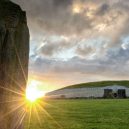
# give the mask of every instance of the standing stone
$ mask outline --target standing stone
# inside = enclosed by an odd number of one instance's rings
[[[24,106],[22,106],[23,102],[22,99],[25,92],[26,85],[28,73],[28,69],[29,49],[29,31],[27,26],[26,13],[17,5],[8,0],[0,0],[0,129],[23,129],[23,121],[22,123],[24,116]]]

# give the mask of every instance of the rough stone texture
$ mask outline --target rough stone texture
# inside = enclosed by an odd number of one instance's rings
[[[26,14],[25,12],[21,10],[21,8],[17,5],[8,0],[0,0],[0,129],[22,129],[21,118],[22,120],[24,108],[18,106],[22,105],[22,101],[20,101],[23,97],[24,96],[20,95],[25,93],[26,82],[28,73],[28,68],[29,48],[29,33],[27,25]],[[15,108],[19,108],[16,111]],[[14,111],[11,113],[9,112]]]

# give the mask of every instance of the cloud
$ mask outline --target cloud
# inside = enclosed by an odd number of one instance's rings
[[[70,60],[66,61],[52,59],[39,57],[40,58],[37,58],[33,64],[30,64],[30,71],[33,72],[33,75],[37,75],[44,80],[44,78],[48,80],[52,80],[49,82],[55,82],[56,79],[56,85],[58,84],[59,87],[73,84],[78,83],[80,83],[88,81],[92,81],[109,80],[121,80],[128,79],[129,75],[129,59],[125,58],[125,56],[128,52],[128,50],[126,51],[119,50],[118,53],[115,54],[113,53],[107,56],[107,59],[103,60],[88,60],[77,57],[71,58]],[[121,57],[117,58],[119,57],[116,55],[121,55]],[[123,63],[120,62],[123,61]],[[36,67],[39,66],[41,67]]]
[[[129,14],[128,16],[129,8],[129,0],[91,0],[27,0],[29,1],[22,0],[11,0],[21,5],[23,9],[27,11],[28,20],[28,24],[30,29],[31,37],[31,48],[30,67],[30,71],[34,71],[35,73],[39,73],[43,75],[48,74],[54,76],[54,75],[62,81],[61,76],[66,81],[73,84],[76,79],[76,83],[90,80],[113,79],[127,79],[129,76],[129,66],[128,68],[129,60],[129,48],[128,42],[124,43],[125,39],[128,39],[129,31]],[[65,60],[61,58],[69,56],[70,57]],[[71,53],[68,53],[68,49],[72,51]]]
[[[95,53],[96,50],[93,48],[88,46],[84,47],[78,46],[80,47],[77,47],[76,51],[77,55],[84,56],[84,57],[91,54]]]
[[[108,58],[103,59],[91,60],[84,59],[79,57],[74,57],[70,59],[67,61],[44,58],[40,57],[35,60],[34,64],[31,65],[32,69],[34,69],[34,67],[41,72],[41,68],[43,70],[42,73],[49,72],[62,74],[66,73],[71,75],[71,76],[75,73],[80,73],[86,74],[95,75],[99,73],[100,75],[107,76],[109,77],[113,75],[118,77],[119,76],[129,76],[129,69],[128,65],[129,57],[128,58],[129,53],[129,49],[125,50],[121,48],[122,49],[117,50],[115,54],[114,51],[109,51],[106,56]],[[40,65],[40,67],[36,67],[39,65]]]
[[[109,4],[105,3],[101,5],[98,9],[96,13],[96,14],[101,16],[106,14],[109,10],[110,8]]]
[[[54,54],[57,54],[61,52],[62,51],[64,51],[71,48],[73,45],[74,47],[74,43],[69,42],[69,40],[64,37],[60,37],[54,36],[55,37],[51,39],[50,37],[48,41],[47,39],[44,44],[43,42],[43,46],[42,44],[41,46],[38,51],[40,51],[38,52],[45,56],[52,57],[50,56],[54,56]]]
[[[117,44],[120,40],[121,36],[125,34],[125,35],[128,34],[128,30],[126,26],[124,25],[129,26],[128,19],[129,4],[128,1],[123,2],[122,0],[118,1],[117,0],[113,1],[108,0],[110,1],[103,0],[105,1],[97,0],[98,1],[92,0],[94,1],[84,0],[52,0],[51,1],[45,0],[38,0],[36,1],[32,0],[28,0],[27,2],[24,0],[13,0],[20,4],[25,10],[27,10],[29,26],[30,26],[32,35],[36,33],[39,33],[40,35],[44,35],[44,33],[50,34],[65,35],[69,36],[74,35],[78,37],[89,37],[89,35],[92,35],[92,37],[104,36],[109,38],[112,40],[111,44]],[[74,13],[74,8],[79,8],[80,12],[78,13]],[[116,29],[113,28],[117,28],[117,33],[116,30]]]
[[[72,4],[73,0],[54,0],[53,2],[56,8],[57,7],[62,7],[66,8]]]

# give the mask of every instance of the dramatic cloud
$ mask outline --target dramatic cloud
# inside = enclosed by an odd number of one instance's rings
[[[52,76],[53,79],[55,74],[57,80],[64,83],[61,85],[67,84],[80,83],[80,82],[101,80],[112,79],[129,79],[129,14],[128,16],[129,9],[129,0],[78,0],[27,0],[29,1],[21,0],[11,0],[21,5],[23,9],[27,11],[28,20],[28,24],[30,29],[31,37],[30,68],[30,72],[34,72],[36,74],[41,74],[43,78],[46,74]]]

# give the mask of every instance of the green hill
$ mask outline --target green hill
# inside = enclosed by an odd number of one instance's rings
[[[123,80],[125,81],[108,81],[94,82],[85,83],[77,84],[73,85],[62,88],[62,89],[66,89],[67,87],[67,89],[74,88],[83,88],[87,87],[85,88],[92,87],[101,87],[113,85],[117,85],[129,87],[129,81],[127,80]]]

